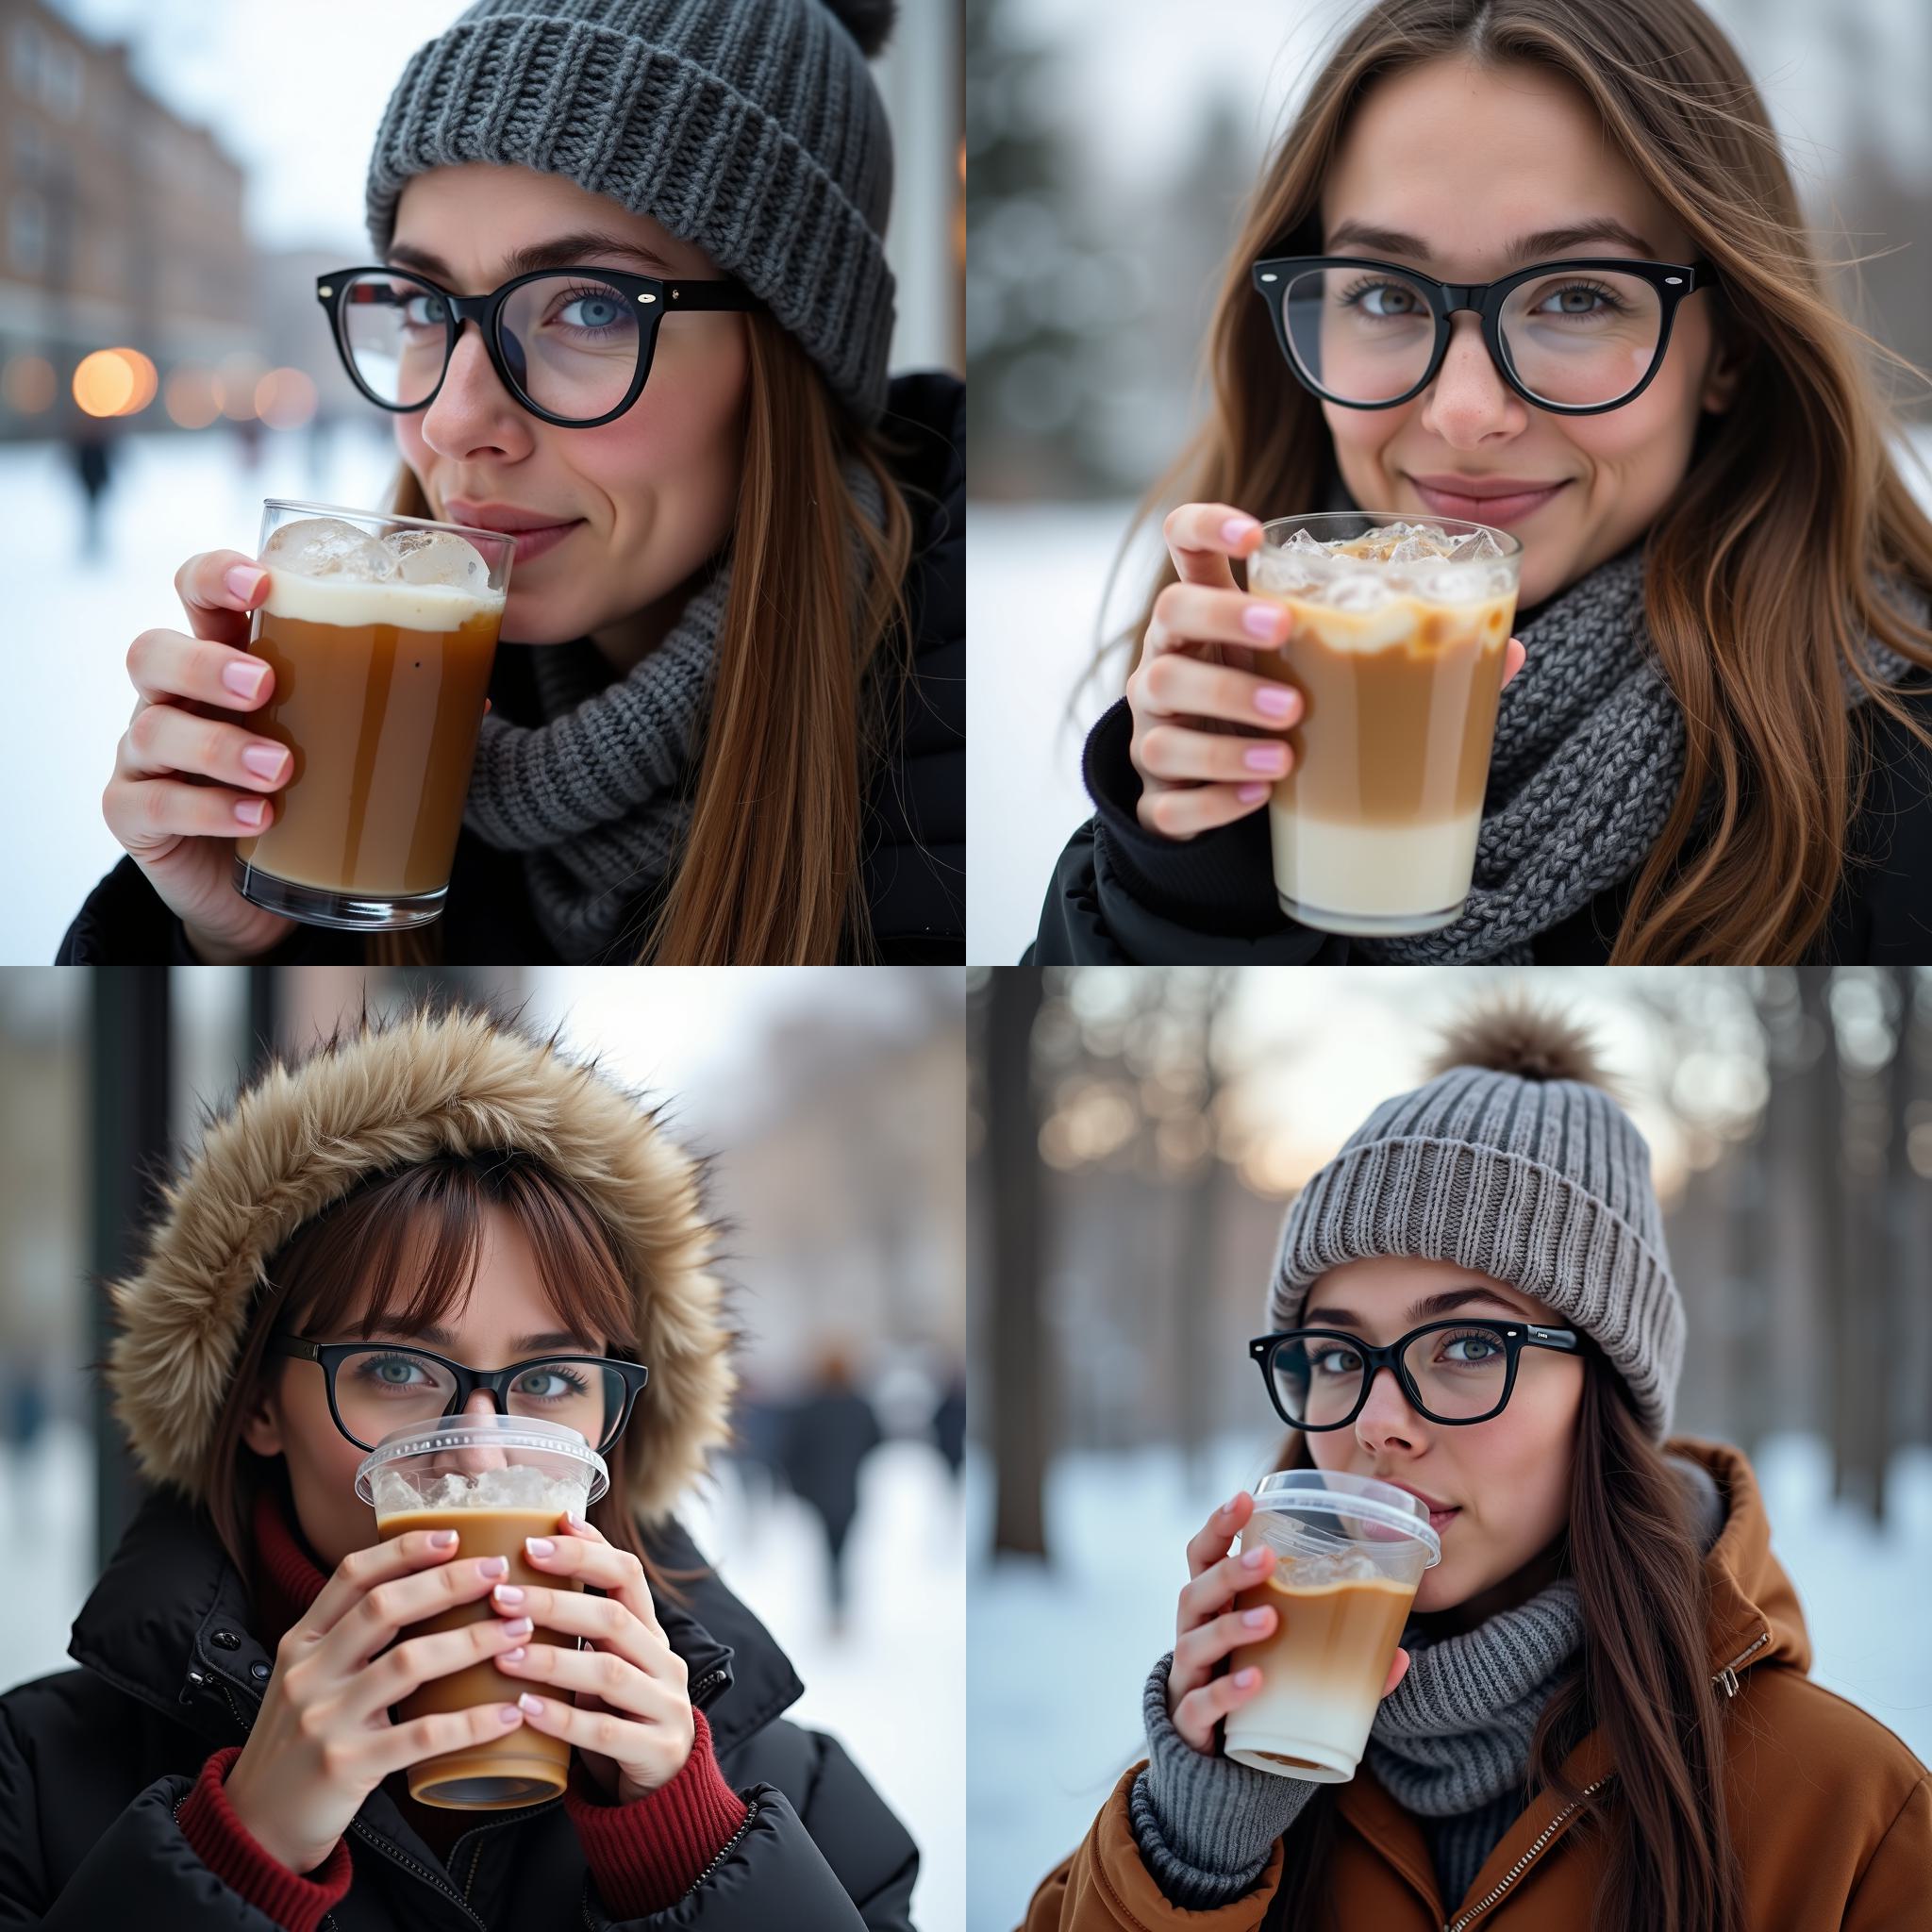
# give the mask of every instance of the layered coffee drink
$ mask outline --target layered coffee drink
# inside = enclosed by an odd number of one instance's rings
[[[334,515],[278,521],[266,536],[259,558],[271,581],[249,647],[275,668],[274,694],[252,726],[291,749],[291,777],[275,800],[275,820],[261,835],[237,841],[237,887],[251,902],[309,923],[369,930],[420,924],[437,915],[446,892],[506,599],[514,540],[391,518],[380,535]]]
[[[1295,619],[1292,636],[1279,651],[1257,653],[1256,670],[1294,684],[1303,695],[1303,717],[1286,735],[1294,754],[1291,771],[1272,788],[1270,817],[1275,882],[1282,910],[1303,924],[1343,934],[1380,935],[1433,930],[1457,917],[1470,886],[1507,642],[1514,618],[1522,545],[1506,533],[1447,518],[1418,525],[1351,512],[1288,519],[1266,525],[1262,547],[1248,562],[1248,589],[1285,602]]]

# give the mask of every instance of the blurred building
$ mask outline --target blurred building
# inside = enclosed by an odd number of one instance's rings
[[[7,130],[0,145],[0,440],[39,438],[69,428],[80,412],[74,399],[74,372],[90,353],[115,346],[139,351],[154,366],[149,403],[161,396],[177,367],[204,368],[260,351],[253,262],[242,222],[243,173],[208,131],[175,115],[132,78],[125,45],[92,42],[40,0],[0,0],[0,124]]]

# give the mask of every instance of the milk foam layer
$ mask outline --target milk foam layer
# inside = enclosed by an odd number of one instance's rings
[[[483,615],[502,612],[506,595],[481,596],[457,586],[364,582],[310,577],[270,566],[270,594],[262,609],[267,614],[301,622],[345,627],[378,625],[426,632],[453,631]]]

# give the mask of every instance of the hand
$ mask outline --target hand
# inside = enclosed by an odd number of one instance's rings
[[[572,1742],[595,1784],[617,1804],[628,1803],[675,1778],[688,1760],[695,1734],[685,1661],[670,1645],[658,1618],[641,1563],[633,1554],[615,1548],[590,1524],[566,1514],[546,1556],[525,1545],[531,1566],[606,1591],[601,1599],[570,1590],[530,1589],[520,1601],[492,1594],[492,1605],[504,1616],[528,1615],[540,1626],[593,1640],[592,1646],[577,1650],[539,1642],[497,1654],[498,1669],[571,1696],[545,1695],[523,1706],[531,1727]]]
[[[265,953],[291,929],[291,922],[243,900],[231,882],[234,840],[264,830],[276,816],[270,795],[288,780],[292,761],[285,744],[225,720],[221,713],[256,711],[273,696],[274,673],[247,649],[250,610],[265,598],[268,575],[239,551],[223,550],[196,555],[181,567],[175,580],[193,635],[160,628],[141,633],[126,652],[127,670],[139,697],[101,802],[107,825],[184,924],[194,951],[208,963],[242,960]],[[226,580],[230,570],[240,570],[240,591]]]
[[[1257,1666],[1228,1674],[1222,1666],[1234,1647],[1260,1642],[1274,1631],[1278,1612],[1270,1606],[1243,1612],[1228,1609],[1238,1592],[1249,1591],[1271,1575],[1276,1560],[1274,1549],[1262,1543],[1238,1557],[1227,1555],[1234,1538],[1253,1515],[1254,1495],[1244,1491],[1212,1516],[1187,1547],[1191,1580],[1179,1593],[1175,1645],[1167,1686],[1168,1711],[1183,1740],[1206,1756],[1215,1752],[1214,1730],[1223,1718],[1257,1694],[1263,1679]],[[1380,1696],[1388,1697],[1408,1667],[1409,1655],[1398,1646]]]
[[[482,1600],[508,1567],[504,1557],[455,1562],[458,1542],[437,1549],[426,1531],[408,1534],[346,1556],[308,1610],[282,1638],[260,1713],[225,1784],[230,1806],[259,1843],[293,1872],[306,1873],[323,1863],[368,1794],[390,1773],[463,1746],[508,1735],[523,1722],[521,1711],[499,1701],[393,1724],[388,1708],[426,1682],[493,1657],[529,1632],[488,1617],[385,1649],[400,1631],[452,1607]]]
[[[1302,695],[1294,687],[1246,669],[1255,652],[1278,650],[1292,635],[1292,617],[1282,602],[1238,590],[1228,559],[1252,556],[1260,545],[1260,523],[1227,505],[1191,503],[1179,507],[1165,519],[1164,535],[1181,581],[1165,587],[1157,597],[1138,665],[1125,686],[1134,726],[1129,755],[1143,783],[1137,814],[1144,828],[1181,841],[1244,817],[1264,804],[1273,781],[1286,774],[1294,755],[1282,734],[1302,718]],[[1514,637],[1506,646],[1504,686],[1521,670],[1526,653]]]

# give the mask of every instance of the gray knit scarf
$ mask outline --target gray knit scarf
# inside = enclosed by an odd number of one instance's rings
[[[614,683],[608,663],[588,637],[536,652],[532,663],[543,724],[519,726],[491,712],[483,723],[465,810],[465,824],[497,849],[520,853],[538,922],[561,958],[578,964],[641,943],[632,909],[674,872],[689,824],[714,677],[717,641],[729,601],[732,566],[728,553],[693,594],[660,644]],[[856,500],[875,527],[883,525],[885,505],[870,470],[848,460],[841,473]],[[856,530],[851,544],[856,580],[864,585],[865,552]]]
[[[1429,934],[1352,941],[1361,957],[1383,963],[1532,963],[1531,942],[1641,866],[1662,831],[1680,783],[1687,747],[1682,714],[1658,668],[1644,611],[1645,540],[1639,540],[1547,600],[1518,632],[1527,653],[1525,667],[1503,693],[1469,899],[1457,920]],[[1867,643],[1869,671],[1890,683],[1916,675],[1915,667],[1873,638]],[[1923,625],[1931,607],[1915,591],[1895,586],[1888,599]],[[1358,508],[1338,477],[1324,507],[1332,511]],[[1862,702],[1864,690],[1846,672],[1847,705]]]

